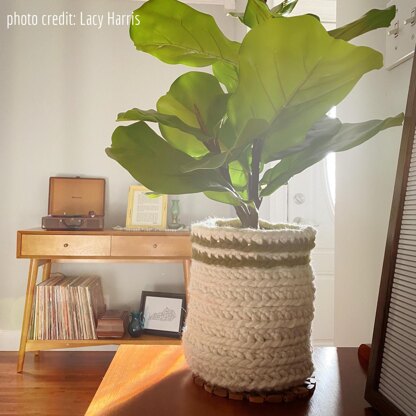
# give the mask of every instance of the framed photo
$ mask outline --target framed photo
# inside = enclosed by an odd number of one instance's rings
[[[167,218],[167,195],[163,195],[159,197],[151,197],[145,193],[150,192],[145,186],[135,185],[129,187],[128,204],[126,222],[126,228],[153,228],[162,229],[166,228]]]
[[[186,305],[185,294],[180,294],[159,292],[143,291],[141,298],[140,311],[142,312],[144,319],[144,332],[155,335],[179,338],[181,337],[186,313]]]

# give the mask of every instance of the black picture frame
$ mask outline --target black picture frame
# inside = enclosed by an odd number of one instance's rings
[[[160,336],[175,338],[181,338],[186,315],[186,298],[185,294],[181,293],[157,292],[153,291],[143,291],[141,295],[140,310],[144,319],[144,333]]]

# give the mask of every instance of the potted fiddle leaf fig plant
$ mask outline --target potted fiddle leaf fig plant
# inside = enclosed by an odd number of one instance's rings
[[[359,19],[342,27],[327,32],[316,15],[289,16],[298,0],[288,0],[270,9],[262,0],[248,0],[245,12],[236,16],[249,30],[241,43],[228,39],[221,31],[212,17],[176,0],[149,0],[135,11],[129,34],[137,49],[150,54],[167,64],[181,64],[193,67],[210,67],[211,72],[188,71],[175,80],[167,93],[158,100],[155,110],[132,109],[118,115],[118,121],[133,121],[131,125],[116,127],[107,154],[130,172],[132,176],[156,194],[183,194],[203,192],[208,198],[234,206],[238,218],[230,220],[211,219],[192,226],[193,258],[191,273],[190,301],[183,341],[186,358],[193,372],[207,383],[225,388],[232,392],[273,391],[288,389],[303,383],[312,373],[310,338],[314,294],[313,275],[309,262],[310,251],[314,246],[315,230],[307,225],[272,224],[259,220],[258,211],[264,197],[270,195],[295,175],[324,158],[330,152],[341,152],[361,144],[382,130],[402,124],[403,115],[348,124],[327,116],[328,111],[344,99],[363,75],[383,66],[382,54],[370,48],[353,45],[350,40],[371,30],[388,27],[395,15],[395,7],[370,11]],[[158,123],[160,134],[151,128],[148,123]]]

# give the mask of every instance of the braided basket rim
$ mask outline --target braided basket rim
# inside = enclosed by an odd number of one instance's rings
[[[300,239],[314,242],[316,234],[316,229],[308,225],[293,224],[287,223],[273,223],[263,220],[259,221],[260,229],[242,228],[240,220],[236,218],[229,219],[215,218],[209,218],[203,221],[197,222],[191,225],[191,234],[202,237],[225,238],[231,239],[236,238],[242,239],[247,241],[252,239],[255,241],[271,240],[284,242],[292,240],[298,240]]]

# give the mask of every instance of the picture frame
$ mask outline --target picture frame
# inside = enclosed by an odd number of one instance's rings
[[[383,416],[413,416],[416,406],[416,390],[413,377],[416,372],[415,326],[416,318],[416,162],[416,63],[414,60],[412,70],[398,164],[388,231],[375,320],[365,395],[366,400]]]
[[[147,188],[141,185],[133,185],[129,187],[127,214],[126,217],[126,228],[134,229],[135,228],[165,229],[167,224],[167,195],[163,195],[153,198],[148,196],[147,193],[150,192]]]
[[[186,314],[186,299],[185,294],[179,293],[156,292],[150,291],[143,291],[141,296],[140,309],[144,318],[144,333],[161,336],[176,338],[181,338]]]

